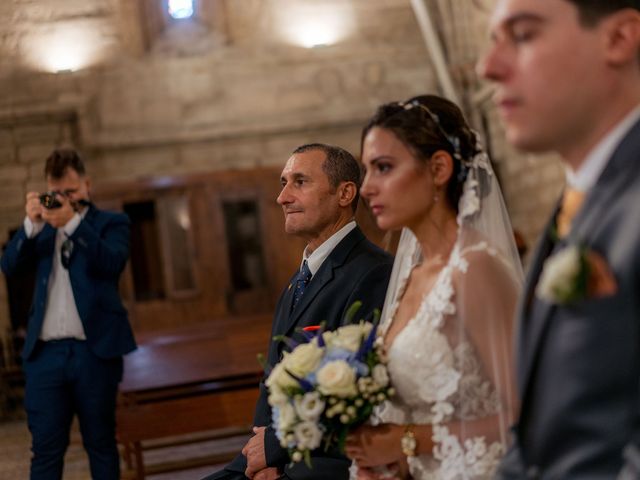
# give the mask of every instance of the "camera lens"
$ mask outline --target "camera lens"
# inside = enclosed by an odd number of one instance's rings
[[[60,208],[63,205],[58,201],[54,192],[48,192],[41,194],[39,198],[41,203],[45,208],[50,209]]]

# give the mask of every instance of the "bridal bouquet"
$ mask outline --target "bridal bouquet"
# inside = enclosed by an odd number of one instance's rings
[[[377,325],[362,321],[341,327],[334,331],[305,332],[307,342],[291,346],[292,350],[273,368],[266,381],[269,392],[268,400],[273,409],[273,426],[282,446],[288,450],[292,461],[297,462],[304,460],[310,466],[310,452],[320,447],[329,448],[336,447],[343,451],[348,431],[366,422],[375,407],[394,393],[383,358],[380,344],[376,340]],[[356,302],[350,309],[346,318],[351,318],[359,306]]]

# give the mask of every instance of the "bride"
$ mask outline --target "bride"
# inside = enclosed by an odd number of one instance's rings
[[[379,330],[396,396],[375,411],[370,425],[361,427],[347,438],[346,453],[354,461],[351,478],[366,479],[401,478],[451,480],[491,478],[508,443],[508,430],[516,404],[512,376],[512,320],[523,274],[504,203],[491,164],[456,105],[438,96],[419,96],[405,102],[381,105],[362,134],[362,160],[366,173],[361,191],[383,231],[403,228]]]

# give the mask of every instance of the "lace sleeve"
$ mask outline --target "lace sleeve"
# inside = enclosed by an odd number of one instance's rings
[[[463,368],[462,374],[467,375],[475,370],[479,376],[491,384],[502,413],[511,418],[516,407],[515,380],[513,346],[513,330],[516,304],[520,288],[520,280],[517,273],[512,270],[497,251],[488,248],[469,252],[464,259],[466,268],[455,270],[453,277],[455,296],[454,300],[460,321],[455,327],[459,330],[452,333],[458,350],[462,350],[458,357],[471,358],[461,353],[474,354],[477,365],[460,364]]]
[[[512,341],[514,311],[519,287],[518,277],[512,273],[497,253],[488,247],[469,251],[454,263],[455,269],[452,276],[454,313],[441,327],[454,353],[454,362],[459,378],[457,390],[444,401],[438,403],[433,407],[438,414],[433,424],[433,459],[439,463],[439,478],[448,479],[466,478],[471,479],[490,479],[508,445],[508,429],[514,416],[516,397],[514,391]],[[420,465],[413,465],[413,471],[420,470]]]

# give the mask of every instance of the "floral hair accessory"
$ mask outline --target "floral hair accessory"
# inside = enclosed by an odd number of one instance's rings
[[[460,162],[461,168],[456,180],[463,184],[462,195],[459,201],[458,210],[458,224],[461,224],[464,219],[472,216],[478,212],[481,206],[480,201],[481,175],[480,170],[484,170],[488,176],[494,175],[491,165],[490,160],[480,141],[478,132],[472,131],[475,137],[475,143],[474,148],[475,154],[472,158],[468,159],[463,158],[461,151],[461,142],[459,137],[448,133],[441,124],[439,117],[426,106],[421,103],[417,100],[413,100],[408,102],[400,102],[397,104],[406,111],[416,108],[421,109],[426,112],[452,147],[454,151],[453,157]]]
[[[442,134],[447,140],[453,148],[454,152],[453,157],[462,162],[464,161],[461,152],[460,139],[456,136],[454,136],[447,133],[442,126],[438,115],[433,112],[426,106],[415,100],[408,102],[399,102],[398,105],[406,110],[410,110],[414,108],[419,108],[426,112],[436,125]]]
[[[480,188],[482,187],[480,179],[482,170],[484,175],[492,176],[493,172],[488,154],[484,150],[481,143],[478,139],[479,135],[474,131],[476,139],[475,149],[477,152],[471,160],[466,162],[462,162],[465,176],[462,192],[458,207],[458,224],[461,224],[465,218],[473,216],[480,210],[481,202]]]

